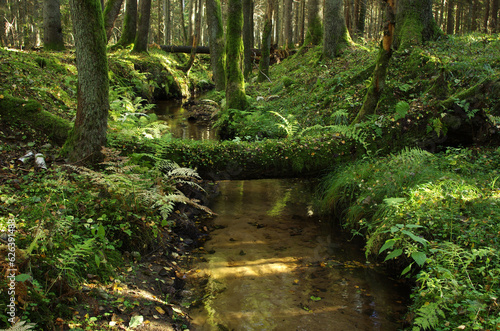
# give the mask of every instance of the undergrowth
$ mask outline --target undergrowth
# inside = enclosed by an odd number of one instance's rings
[[[445,152],[435,155],[418,149],[408,149],[388,157],[358,161],[327,177],[324,183],[322,208],[332,213],[348,229],[367,238],[366,253],[392,262],[405,275],[416,280],[411,309],[413,330],[494,329],[500,326],[500,310],[497,300],[499,294],[500,270],[500,260],[497,253],[500,248],[498,237],[500,232],[499,171],[500,150],[450,149]]]

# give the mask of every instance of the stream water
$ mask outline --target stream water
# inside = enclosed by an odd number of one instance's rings
[[[196,267],[209,278],[207,286],[208,293],[204,306],[191,312],[193,330],[316,330],[397,330],[401,325],[402,316],[406,309],[404,303],[407,293],[400,283],[384,274],[377,266],[367,263],[360,246],[350,242],[339,232],[331,228],[316,215],[311,206],[311,184],[302,180],[289,180],[268,179],[245,181],[219,181],[221,193],[212,208],[219,216],[214,220],[218,228],[211,235],[211,239],[205,243],[206,260]]]
[[[167,123],[174,138],[198,140],[205,140],[209,139],[212,140],[217,139],[215,130],[212,130],[209,124],[205,123],[201,123],[193,119],[190,119],[186,111],[182,106],[182,100],[178,99],[170,99],[172,100],[158,101],[154,110],[154,111],[158,118],[158,119]]]

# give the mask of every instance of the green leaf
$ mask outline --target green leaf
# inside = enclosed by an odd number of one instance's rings
[[[404,198],[386,198],[382,201],[388,205],[390,206],[394,206],[402,203],[406,201],[406,199]]]
[[[320,297],[312,296],[309,298],[313,301],[319,301],[323,298]]]
[[[380,247],[379,254],[380,254],[387,249],[392,249],[395,243],[396,243],[396,239],[388,239],[381,248]]]
[[[105,239],[105,229],[103,225],[101,223],[98,228],[97,235],[97,236],[103,240]]]
[[[423,238],[418,236],[411,232],[406,230],[402,230],[401,232],[407,235],[412,239],[417,242],[418,242],[425,246],[428,242],[427,240]]]
[[[97,254],[93,256],[95,256],[95,262],[98,268],[100,266],[100,262],[101,262],[99,257]]]
[[[413,263],[412,263],[409,265],[402,271],[401,276],[405,275],[406,274],[411,270]]]
[[[427,258],[425,253],[421,252],[415,252],[411,254],[411,256],[416,263],[421,267],[423,266],[426,261]]]
[[[384,262],[391,259],[395,258],[401,255],[403,251],[402,249],[397,249],[393,251],[389,254],[387,256],[384,261]]]
[[[129,323],[129,327],[132,328],[140,326],[143,322],[144,321],[144,317],[141,315],[134,315],[136,316],[132,316]]]
[[[16,276],[15,275],[15,280],[19,282],[23,282],[29,279],[31,276],[27,274],[20,274]]]

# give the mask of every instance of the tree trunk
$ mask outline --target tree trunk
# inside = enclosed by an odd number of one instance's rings
[[[180,16],[181,30],[184,44],[187,44],[188,40],[187,32],[185,24],[184,11],[184,0],[180,0]]]
[[[164,36],[163,43],[167,45],[171,43],[171,26],[170,17],[171,13],[170,4],[170,0],[164,0],[163,3],[163,12]]]
[[[499,0],[492,0],[491,7],[491,23],[492,33],[497,33],[499,30],[498,14],[499,6]]]
[[[323,29],[319,15],[319,0],[309,0],[308,5],[308,28],[307,33],[305,39],[305,44],[319,45],[322,39]]]
[[[377,108],[378,102],[384,90],[387,71],[389,62],[393,52],[392,47],[395,35],[395,22],[396,20],[394,0],[387,0],[386,18],[386,22],[384,26],[384,34],[378,56],[375,69],[373,74],[371,83],[369,87],[362,106],[353,123],[354,124],[362,122],[367,116],[375,113]]]
[[[287,49],[294,48],[293,41],[293,25],[292,27],[293,19],[293,15],[292,6],[293,0],[284,0],[284,12],[283,10],[284,16],[284,45],[285,49]]]
[[[343,0],[326,0],[324,8],[324,26],[323,49],[324,56],[328,58],[333,58],[339,53],[342,48],[346,46],[349,40],[349,36],[346,24],[344,19]]]
[[[455,32],[453,32],[457,35],[460,34],[461,25],[461,21],[462,7],[460,2],[461,1],[457,2],[457,5],[455,13]]]
[[[123,3],[123,0],[108,0],[105,7],[103,14],[104,18],[104,24],[107,38],[108,42],[112,34],[112,29],[113,31],[115,21],[117,18],[120,12],[121,7]]]
[[[210,57],[214,83],[217,91],[224,91],[226,86],[225,67],[226,64],[224,34],[221,9],[220,0],[206,0],[207,12],[207,20],[209,32]]]
[[[396,18],[396,37],[395,44],[396,48],[407,48],[412,46],[421,44],[423,42],[437,39],[442,33],[434,19],[432,11],[432,0],[399,0],[398,2]]]
[[[193,33],[192,40],[193,45],[188,62],[184,68],[183,69],[183,70],[188,76],[193,64],[196,56],[196,51],[200,36],[201,26],[201,10],[202,0],[197,0],[196,3],[195,13],[196,13]]]
[[[452,35],[454,32],[454,5],[455,7],[454,1],[456,0],[448,0],[447,15],[447,23],[446,32],[448,35]]]
[[[123,23],[122,29],[122,33],[120,38],[114,47],[126,47],[134,43],[136,35],[137,23],[137,0],[126,0],[126,6]]]
[[[262,34],[261,59],[259,63],[259,70],[258,81],[263,81],[269,78],[270,52],[271,43],[272,35],[272,28],[273,0],[266,0],[268,1],[266,14],[264,20],[264,26]]]
[[[228,0],[227,18],[226,63],[226,108],[244,110],[248,105],[245,94],[243,73],[241,68],[243,52],[242,30],[243,26],[242,0]]]
[[[137,31],[133,49],[132,51],[135,53],[146,52],[148,51],[148,41],[150,25],[151,4],[151,0],[141,0],[140,5],[141,6],[139,16]]]
[[[58,0],[44,0],[43,5],[43,15],[44,35],[43,42],[45,50],[55,50],[57,51],[64,50],[64,46],[62,28],[61,22],[60,1]]]
[[[244,55],[244,78],[247,79],[251,75],[252,71],[252,59],[253,37],[253,7],[254,5],[253,0],[242,0],[244,21],[243,24],[243,33]]]
[[[5,33],[5,25],[7,20],[5,16],[6,12],[5,8],[6,6],[6,0],[0,0],[0,47],[8,46],[7,45],[7,43]]]
[[[357,25],[357,34],[361,37],[363,37],[365,32],[365,26],[367,7],[367,1],[369,0],[358,0],[360,1],[359,8],[359,13]]]
[[[101,148],[106,145],[106,136],[109,105],[108,92],[109,94],[108,67],[106,52],[106,38],[100,0],[70,0],[71,11],[75,41],[77,71],[78,69],[78,102],[76,118],[74,127],[65,144],[64,150],[68,155],[70,162],[89,165],[99,163],[102,159]]]

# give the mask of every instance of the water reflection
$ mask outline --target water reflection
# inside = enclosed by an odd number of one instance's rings
[[[225,227],[212,233],[212,239],[205,244],[205,251],[213,253],[205,255],[207,262],[201,264],[198,268],[211,277],[207,287],[210,294],[205,301],[205,309],[192,312],[194,330],[355,330],[398,330],[400,326],[399,320],[405,310],[403,299],[406,294],[394,280],[390,279],[379,270],[366,262],[360,247],[346,241],[341,234],[335,232],[311,213],[311,191],[307,183],[297,180],[266,180],[220,182],[221,194],[212,209],[219,214],[214,223]]]
[[[211,140],[218,139],[215,130],[212,130],[209,124],[200,122],[189,118],[188,113],[182,106],[183,102],[181,99],[173,99],[171,100],[158,101],[154,110],[155,114],[157,115],[159,120],[167,122],[167,123],[174,138],[197,140]]]

